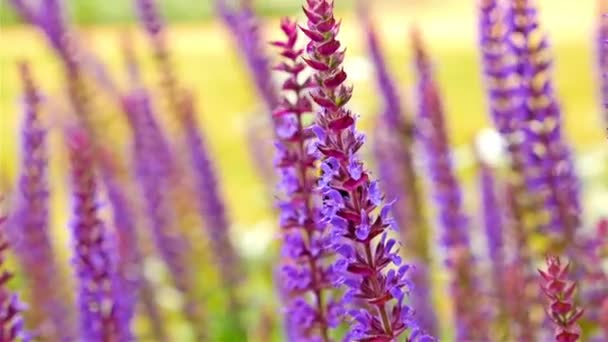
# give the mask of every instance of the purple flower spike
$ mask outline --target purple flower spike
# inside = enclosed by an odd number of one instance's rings
[[[66,133],[67,144],[71,163],[71,173],[73,200],[73,213],[72,230],[74,250],[73,264],[78,278],[78,293],[80,313],[81,338],[88,341],[117,341],[121,322],[116,314],[116,302],[113,291],[115,272],[108,244],[108,235],[103,221],[98,217],[97,187],[93,165],[94,157],[94,148],[86,132],[79,128],[71,128]]]
[[[379,174],[382,180],[382,187],[389,198],[399,198],[399,202],[394,206],[392,211],[403,242],[407,241],[409,247],[406,253],[416,258],[416,264],[425,270],[430,261],[428,225],[424,215],[424,205],[417,180],[418,176],[414,166],[412,151],[413,145],[413,124],[410,117],[406,114],[400,98],[394,80],[386,64],[377,34],[371,20],[369,7],[365,1],[359,1],[359,14],[364,26],[368,49],[375,71],[377,86],[383,99],[383,107],[382,114],[378,120],[376,133],[374,137],[374,149],[377,160]],[[414,301],[414,308],[420,318],[420,325],[424,330],[433,335],[437,335],[437,329],[435,315],[429,291],[421,290]],[[415,278],[422,284],[415,284],[417,288],[429,283],[431,279],[423,279],[430,273],[421,271]]]
[[[419,105],[417,127],[418,137],[426,155],[427,170],[430,176],[432,191],[437,202],[441,242],[446,249],[445,261],[452,274],[451,285],[452,297],[454,301],[454,314],[456,325],[456,340],[463,341],[468,340],[483,341],[488,339],[487,322],[481,310],[482,305],[477,301],[472,301],[472,298],[478,298],[479,289],[476,283],[475,272],[475,262],[470,247],[467,217],[464,214],[461,189],[454,173],[441,100],[438,87],[433,75],[429,59],[424,48],[418,31],[413,31],[412,36],[418,80]]]
[[[344,299],[345,309],[350,320],[350,328],[346,340],[371,341],[393,341],[410,331],[409,340],[420,340],[422,336],[413,318],[413,312],[403,301],[403,296],[409,292],[410,284],[406,277],[409,266],[400,264],[397,242],[387,236],[394,223],[387,214],[391,205],[383,202],[370,176],[357,154],[364,142],[364,135],[355,129],[356,116],[345,107],[352,95],[352,87],[345,84],[347,76],[343,68],[345,52],[337,38],[340,24],[333,16],[333,2],[325,0],[307,0],[303,10],[308,20],[304,32],[310,39],[306,49],[309,56],[303,60],[316,71],[313,75],[315,87],[309,96],[321,107],[316,117],[315,124],[322,133],[317,147],[321,155],[322,171],[319,191],[324,195],[322,212],[324,221],[331,226],[331,243],[340,253],[339,259],[333,266],[337,284],[343,284],[347,290]]]
[[[174,159],[167,140],[158,124],[151,105],[149,96],[144,90],[133,92],[123,98],[123,109],[127,115],[133,136],[133,155],[135,170],[154,241],[161,257],[166,264],[176,288],[188,299],[192,296],[192,281],[186,258],[188,254],[189,245],[177,229],[169,201],[168,194],[171,188],[172,173],[174,169]],[[203,313],[194,299],[186,302],[184,308],[186,317],[196,326],[196,332],[202,338],[205,332]]]
[[[478,150],[476,152],[481,199],[481,204],[480,208],[483,218],[483,225],[485,229],[485,233],[492,277],[493,298],[496,298],[501,311],[504,307],[503,284],[504,275],[504,225],[505,215],[501,208],[504,208],[499,198],[499,184],[495,178],[493,167],[483,160],[482,152]]]
[[[608,4],[603,0],[598,0],[598,8],[599,12],[597,34],[597,54],[599,70],[601,77],[600,83],[601,87],[601,93],[604,109],[604,120],[607,130],[608,128]]]
[[[228,5],[226,0],[216,0],[216,8],[221,17],[233,36],[238,49],[242,55],[248,66],[252,78],[256,85],[256,89],[270,111],[274,110],[279,103],[278,94],[273,80],[269,58],[265,54],[263,41],[261,35],[260,24],[251,5],[241,5],[242,8],[232,8]]]
[[[536,10],[532,0],[513,0],[510,4],[507,14],[507,41],[510,52],[516,57],[517,61],[514,67],[519,83],[513,98],[516,105],[517,128],[525,147],[525,173],[526,183],[530,193],[538,194],[549,219],[546,225],[548,232],[556,235],[552,249],[563,249],[569,241],[573,241],[577,229],[580,223],[580,211],[579,182],[575,173],[571,153],[561,131],[561,113],[553,87],[551,75],[551,60],[548,56],[549,42],[540,30]]]
[[[199,210],[206,225],[208,234],[211,240],[211,245],[223,282],[229,293],[230,309],[233,314],[238,314],[242,307],[237,296],[237,291],[242,279],[241,261],[230,239],[230,225],[223,199],[218,186],[217,176],[203,136],[199,130],[193,100],[190,94],[184,94],[182,102],[182,117],[180,121],[185,137],[184,144],[189,151],[191,164],[198,189],[197,195]]]
[[[47,338],[52,338],[61,341],[67,341],[75,338],[75,328],[70,323],[70,316],[69,303],[65,303],[67,296],[66,292],[58,290],[62,287],[58,275],[58,267],[49,234],[47,171],[47,155],[46,134],[39,117],[41,96],[36,88],[26,63],[20,65],[21,76],[24,86],[24,120],[22,128],[22,152],[21,171],[19,181],[19,189],[13,215],[10,221],[9,233],[18,259],[22,266],[28,270],[26,279],[31,285],[31,297],[32,305],[38,309],[33,319],[40,328],[39,334]]]
[[[13,342],[28,340],[23,330],[21,312],[25,307],[19,300],[18,296],[10,291],[7,284],[13,276],[11,273],[6,270],[5,259],[5,253],[9,247],[6,237],[5,228],[6,230],[6,217],[0,215],[0,341],[5,342]]]
[[[320,194],[315,187],[318,155],[316,151],[316,140],[310,126],[305,126],[303,117],[312,111],[312,104],[305,92],[311,87],[311,79],[302,77],[302,73],[307,67],[301,59],[303,51],[296,48],[298,29],[296,23],[283,18],[281,28],[286,37],[285,41],[273,42],[280,49],[285,61],[275,68],[289,75],[283,83],[284,96],[273,115],[281,119],[277,124],[278,139],[276,143],[277,151],[275,164],[282,177],[279,188],[283,198],[277,203],[281,211],[280,224],[283,236],[283,257],[280,287],[285,290],[284,299],[288,307],[286,314],[290,340],[305,341],[330,341],[330,330],[336,326],[338,317],[341,313],[337,302],[332,297],[332,269],[329,264],[329,260],[333,255],[329,249],[329,232],[325,223],[321,221],[320,210],[317,206],[320,200]]]
[[[102,150],[98,159],[101,178],[106,190],[108,201],[112,208],[114,232],[116,243],[117,264],[115,273],[114,288],[116,303],[116,314],[120,324],[117,333],[119,341],[130,341],[134,339],[131,329],[131,323],[135,314],[140,285],[143,280],[141,257],[133,212],[127,197],[123,191],[123,187],[118,178],[117,167],[109,152]]]

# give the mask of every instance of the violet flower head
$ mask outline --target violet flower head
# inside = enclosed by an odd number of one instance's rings
[[[26,279],[31,285],[31,300],[33,305],[41,310],[35,312],[39,316],[33,316],[33,320],[39,325],[40,329],[39,333],[46,338],[54,338],[61,341],[66,341],[74,338],[74,332],[69,320],[70,312],[63,291],[51,290],[60,287],[58,276],[58,268],[49,233],[49,208],[48,175],[46,132],[39,117],[41,101],[41,96],[32,78],[28,67],[25,63],[20,65],[21,76],[24,88],[24,119],[21,132],[22,136],[21,170],[19,177],[19,190],[13,214],[10,219],[10,236],[14,244],[14,249],[21,265],[27,270]]]
[[[575,306],[573,302],[576,284],[568,279],[569,264],[562,265],[559,257],[547,257],[547,270],[539,270],[541,277],[540,286],[549,302],[547,306],[546,311],[548,316],[555,326],[555,332],[554,337],[556,342],[577,342],[581,336],[581,331],[577,321],[582,317],[584,310]]]
[[[419,98],[418,118],[416,124],[418,136],[426,156],[426,163],[433,195],[437,206],[438,223],[440,230],[439,234],[441,242],[446,249],[445,261],[452,274],[450,285],[454,302],[454,315],[456,323],[456,340],[484,340],[488,338],[487,321],[478,302],[473,303],[471,299],[477,297],[479,291],[477,281],[475,277],[475,264],[470,247],[468,227],[468,220],[464,213],[462,194],[459,183],[454,173],[441,100],[438,87],[433,75],[429,59],[424,48],[418,31],[412,31],[412,38],[415,57],[418,87],[417,91]]]
[[[557,248],[563,248],[567,241],[572,241],[580,221],[579,181],[576,176],[570,151],[561,132],[561,115],[551,78],[551,60],[548,53],[549,42],[543,34],[539,40],[540,29],[537,17],[537,12],[532,0],[512,0],[507,13],[507,40],[510,51],[518,59],[515,68],[519,84],[514,100],[517,107],[515,116],[519,122],[518,129],[524,140],[526,164],[525,177],[529,192],[541,195],[541,200],[549,217],[547,224],[548,231],[558,235]]]
[[[122,321],[118,320],[115,309],[116,302],[113,291],[114,267],[108,246],[108,238],[105,226],[98,214],[97,187],[93,165],[94,155],[94,149],[89,137],[84,130],[73,128],[66,132],[71,168],[71,173],[73,200],[73,212],[72,231],[74,250],[73,262],[78,280],[78,294],[80,313],[81,334],[82,338],[88,341],[110,341],[118,339],[117,332]]]
[[[24,309],[24,305],[20,301],[17,295],[11,292],[7,285],[13,276],[11,273],[6,270],[5,259],[5,254],[9,246],[7,241],[5,232],[6,226],[6,218],[0,215],[0,341],[5,342],[9,342],[27,340],[23,328],[23,323],[21,313]]]
[[[303,59],[315,72],[313,77],[316,86],[309,95],[321,108],[317,114],[313,130],[319,139],[318,150],[322,155],[321,174],[319,189],[323,196],[322,216],[325,223],[330,225],[333,248],[340,254],[339,260],[332,266],[337,277],[336,282],[344,285],[347,291],[344,300],[347,312],[352,322],[347,339],[369,341],[390,341],[396,339],[410,331],[409,340],[427,340],[432,338],[422,334],[414,320],[413,311],[403,302],[411,286],[407,276],[410,266],[403,264],[398,254],[398,243],[387,235],[394,224],[390,214],[391,203],[386,203],[376,181],[372,180],[357,153],[364,142],[364,135],[355,129],[355,115],[344,107],[352,96],[352,87],[344,84],[348,76],[342,66],[345,52],[337,38],[340,24],[333,16],[333,2],[325,0],[307,0],[303,9],[307,19],[307,26],[300,28],[310,40],[306,48],[309,57]]]
[[[224,286],[228,289],[231,309],[234,314],[238,313],[240,305],[237,295],[237,289],[241,282],[242,273],[240,269],[241,261],[230,238],[230,226],[228,216],[218,184],[216,172],[213,164],[202,133],[199,128],[191,94],[184,94],[182,101],[182,116],[180,121],[185,137],[184,144],[187,148],[190,156],[190,161],[198,189],[196,193],[200,213],[207,227],[207,232],[210,237],[212,250],[216,260]]]
[[[256,17],[254,10],[250,5],[244,4],[240,4],[239,8],[233,8],[228,4],[226,0],[216,0],[216,9],[231,33],[239,51],[246,62],[252,78],[256,86],[256,90],[264,101],[267,108],[271,111],[279,104],[279,100],[277,90],[271,72],[271,63],[265,52],[259,18]]]
[[[330,330],[338,325],[342,311],[341,305],[332,295],[332,270],[330,263],[333,256],[330,246],[329,232],[326,223],[322,222],[319,207],[320,195],[315,187],[318,156],[315,137],[310,126],[305,124],[305,117],[312,113],[312,104],[306,93],[313,84],[310,77],[301,76],[307,65],[301,59],[304,50],[297,48],[298,30],[296,23],[284,18],[280,24],[286,40],[272,43],[279,48],[284,61],[274,68],[288,75],[282,86],[284,95],[273,115],[277,118],[277,151],[275,164],[281,176],[279,190],[282,195],[278,203],[280,211],[280,224],[283,238],[280,286],[284,291],[288,332],[291,339],[301,341],[331,341]]]

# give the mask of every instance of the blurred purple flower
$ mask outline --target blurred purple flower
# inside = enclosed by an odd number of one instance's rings
[[[322,171],[319,190],[324,195],[322,211],[324,223],[331,225],[331,244],[341,256],[332,267],[336,276],[335,283],[344,285],[347,290],[344,300],[345,309],[352,322],[346,340],[381,341],[393,341],[410,329],[409,340],[425,340],[413,318],[413,311],[403,302],[410,286],[407,274],[410,266],[401,264],[396,241],[388,237],[388,231],[395,226],[389,215],[391,203],[384,203],[382,193],[376,190],[377,184],[373,181],[357,154],[364,142],[364,136],[355,129],[355,115],[344,107],[352,95],[352,87],[345,85],[347,75],[342,66],[345,54],[340,42],[336,39],[340,26],[333,13],[333,2],[325,0],[308,0],[303,8],[307,19],[307,26],[300,28],[310,40],[306,48],[309,56],[303,60],[315,71],[314,78],[315,87],[310,96],[321,107],[316,117],[314,131],[319,139],[318,150],[322,155]]]
[[[265,53],[264,44],[261,32],[259,20],[256,16],[253,8],[246,1],[242,1],[238,8],[234,8],[229,5],[226,0],[216,0],[216,9],[231,33],[239,51],[247,64],[252,78],[256,85],[256,89],[269,111],[271,111],[279,105],[279,98],[276,87],[272,77],[270,60]]]
[[[316,176],[315,172],[318,159],[315,136],[305,122],[305,117],[312,112],[312,104],[306,93],[312,85],[310,77],[301,76],[307,65],[301,60],[303,50],[297,48],[298,30],[296,23],[284,18],[280,24],[286,40],[271,43],[280,49],[283,60],[275,69],[288,75],[282,86],[284,95],[274,113],[277,124],[277,140],[275,144],[277,149],[275,164],[281,176],[279,190],[281,197],[278,203],[283,240],[280,285],[285,291],[287,325],[291,340],[306,341],[330,341],[330,330],[338,325],[339,307],[330,290],[332,286],[330,259],[333,255],[329,248],[329,234],[325,223],[321,222],[319,205],[320,195],[315,188]]]
[[[603,0],[598,0],[598,10],[597,45],[596,47],[600,77],[601,94],[604,108],[604,122],[608,128],[608,4]]]
[[[120,325],[130,323],[123,320],[116,314],[116,306],[117,298],[113,297],[118,293],[113,291],[116,270],[112,262],[113,258],[110,251],[107,231],[103,221],[98,217],[97,187],[93,165],[95,150],[86,131],[79,128],[69,128],[65,134],[71,165],[71,175],[73,199],[73,219],[72,223],[73,249],[73,262],[78,280],[78,295],[80,312],[81,338],[88,341],[115,341],[118,337],[118,331],[129,329]]]
[[[525,156],[525,174],[527,187],[531,193],[540,195],[544,210],[548,213],[550,219],[547,223],[548,233],[557,234],[554,248],[563,249],[568,242],[573,240],[580,221],[579,181],[576,176],[570,150],[561,131],[561,114],[553,87],[550,68],[552,61],[548,53],[549,43],[540,29],[537,17],[537,12],[532,0],[511,1],[507,13],[507,41],[510,52],[518,59],[514,67],[519,83],[512,100],[517,104],[515,115],[517,122],[518,135],[522,136]]]
[[[20,301],[17,295],[8,288],[8,283],[14,275],[6,270],[5,259],[5,253],[9,247],[6,237],[6,217],[0,215],[0,341],[6,342],[29,341],[23,329],[23,323],[21,313],[24,309],[24,305]]]
[[[243,273],[241,268],[242,262],[230,238],[230,226],[226,210],[217,179],[216,171],[197,120],[193,100],[191,94],[184,94],[182,101],[182,115],[180,122],[184,136],[184,144],[188,150],[193,173],[197,188],[196,193],[200,214],[206,225],[211,241],[210,247],[217,263],[224,287],[228,290],[231,311],[233,315],[238,315],[242,308],[237,295],[238,288],[241,283]]]
[[[22,129],[22,149],[21,172],[19,178],[19,190],[13,216],[10,221],[10,234],[13,241],[16,254],[22,266],[27,269],[26,278],[31,286],[31,302],[38,310],[34,311],[34,319],[39,326],[38,334],[47,338],[54,338],[61,341],[65,341],[75,338],[75,332],[70,323],[70,312],[65,291],[50,290],[61,286],[58,274],[58,267],[49,232],[47,169],[47,155],[46,132],[39,118],[41,96],[32,78],[27,63],[20,64],[21,76],[24,88],[24,119]]]
[[[412,36],[418,82],[419,109],[416,125],[418,137],[425,153],[427,168],[439,218],[440,236],[441,242],[446,249],[445,261],[452,274],[451,285],[451,296],[454,301],[454,314],[456,326],[456,340],[484,340],[489,338],[486,318],[482,311],[484,309],[483,298],[479,298],[479,292],[476,276],[476,267],[470,246],[468,226],[468,220],[464,213],[460,185],[454,173],[444,116],[439,90],[433,75],[429,58],[426,53],[418,31],[413,31]]]
[[[101,178],[106,191],[108,200],[112,210],[113,225],[115,230],[116,270],[113,290],[115,294],[116,304],[115,314],[122,323],[118,328],[117,335],[119,341],[132,341],[134,337],[130,328],[132,320],[136,312],[136,305],[138,300],[140,285],[143,280],[141,255],[139,247],[133,210],[124,191],[124,185],[118,180],[117,167],[109,152],[102,149],[98,159]]]
[[[413,308],[418,314],[420,326],[430,334],[437,335],[437,325],[432,303],[430,292],[423,289],[424,285],[430,283],[430,279],[422,279],[430,274],[425,271],[430,261],[428,225],[424,215],[424,208],[418,182],[412,154],[413,142],[413,124],[406,114],[393,79],[385,60],[376,31],[371,20],[369,6],[363,1],[359,1],[359,15],[363,23],[368,49],[375,71],[377,85],[383,100],[383,107],[382,114],[378,120],[373,146],[378,165],[377,169],[382,180],[382,187],[389,198],[399,198],[398,202],[393,207],[393,215],[400,232],[402,241],[408,244],[407,254],[416,258],[415,264],[420,267],[415,278],[421,284],[415,284],[417,288],[421,289],[413,301]]]

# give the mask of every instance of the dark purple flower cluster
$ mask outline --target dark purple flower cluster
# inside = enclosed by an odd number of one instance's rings
[[[276,167],[280,170],[281,180],[279,188],[283,198],[278,203],[283,240],[282,254],[284,258],[280,280],[286,292],[287,307],[286,315],[293,339],[300,341],[330,341],[330,329],[335,328],[339,321],[342,309],[340,304],[332,296],[332,279],[335,269],[329,265],[333,255],[327,224],[321,220],[321,212],[319,207],[320,195],[315,186],[317,180],[316,168],[319,155],[316,150],[316,141],[310,126],[305,124],[305,117],[312,112],[312,103],[306,93],[313,84],[311,78],[302,76],[307,66],[301,59],[304,50],[296,48],[298,36],[298,28],[295,22],[284,19],[281,23],[281,28],[286,37],[285,41],[277,41],[272,44],[280,49],[284,61],[274,68],[288,75],[281,87],[285,93],[273,115],[277,118]]]
[[[390,215],[392,203],[386,203],[377,181],[372,180],[357,153],[364,143],[364,135],[355,129],[355,115],[345,107],[352,95],[352,87],[345,85],[347,75],[342,66],[345,54],[337,37],[340,26],[333,13],[333,2],[322,0],[308,0],[303,8],[308,24],[300,29],[311,39],[306,48],[309,56],[303,60],[314,70],[315,87],[309,96],[320,106],[313,129],[319,140],[317,148],[322,155],[321,174],[319,189],[323,196],[322,215],[326,223],[330,225],[333,247],[341,256],[334,267],[340,271],[337,282],[344,284],[347,290],[344,299],[348,315],[353,320],[347,339],[362,341],[392,341],[410,330],[409,340],[427,339],[421,334],[413,318],[413,311],[403,302],[411,286],[407,276],[410,265],[403,265],[398,252],[398,242],[387,235],[394,225]]]
[[[116,314],[116,302],[114,287],[115,271],[108,239],[108,232],[98,213],[97,183],[94,169],[90,167],[94,160],[94,148],[90,139],[85,131],[79,128],[71,128],[66,133],[67,144],[71,163],[71,173],[73,200],[73,212],[72,231],[74,250],[73,264],[78,278],[78,296],[80,311],[80,319],[81,337],[86,340],[93,341],[116,341],[118,337],[118,331],[124,331],[130,328],[119,326],[123,324],[129,324],[128,320],[120,320]]]

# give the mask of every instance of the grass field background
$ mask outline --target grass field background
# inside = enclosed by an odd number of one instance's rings
[[[255,171],[247,146],[247,128],[264,122],[266,116],[252,86],[245,68],[226,29],[211,15],[210,0],[160,1],[170,22],[170,44],[180,79],[194,90],[200,110],[201,127],[207,135],[232,220],[234,237],[246,256],[261,257],[275,238],[276,223],[270,211],[271,205],[264,182]],[[399,84],[404,101],[412,110],[412,69],[408,35],[411,24],[421,29],[433,58],[443,93],[450,134],[454,145],[465,150],[479,130],[489,125],[477,47],[476,1],[437,0],[431,1],[386,1],[378,1],[374,14],[390,66]],[[549,35],[554,53],[556,85],[563,108],[565,131],[579,155],[594,155],[595,151],[606,151],[606,131],[602,122],[594,55],[596,11],[593,1],[539,0],[542,24]],[[0,178],[4,184],[13,184],[18,170],[20,110],[18,104],[20,87],[15,66],[19,59],[29,60],[36,78],[50,102],[62,92],[61,66],[39,32],[18,23],[3,0],[1,4],[0,62]],[[137,53],[141,57],[146,79],[153,85],[157,81],[146,41],[135,23],[129,1],[83,1],[68,1],[74,21],[82,25],[79,31],[86,43],[117,75],[121,75],[120,37],[126,30],[134,34]],[[363,130],[371,133],[380,98],[375,92],[371,67],[363,49],[362,33],[350,1],[337,1],[343,21],[341,37],[348,49],[346,67],[355,90],[351,108],[360,113]],[[68,209],[65,193],[64,160],[59,133],[53,132],[51,153],[54,230],[65,233]],[[276,36],[279,16],[297,12],[299,1],[257,0],[258,7],[264,16],[264,31],[269,41]],[[113,103],[101,93],[96,94],[96,110],[110,127],[120,127],[112,122],[120,120],[120,114]],[[44,114],[47,122],[52,123],[57,114],[48,109]],[[109,135],[115,134],[118,141],[124,140],[123,130],[116,128]],[[590,161],[591,169],[603,164],[600,160]],[[597,185],[592,183],[585,186],[593,190]],[[116,148],[128,149],[125,144]]]

